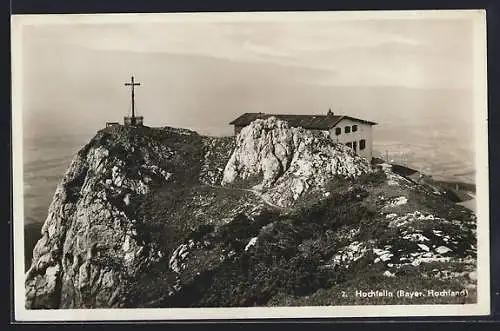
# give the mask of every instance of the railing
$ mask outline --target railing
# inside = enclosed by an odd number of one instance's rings
[[[142,126],[143,124],[143,116],[137,116],[133,117],[129,116],[125,116],[124,119],[124,123],[125,125],[138,126]]]
[[[117,122],[106,122],[106,128],[114,126],[116,126],[121,125]]]

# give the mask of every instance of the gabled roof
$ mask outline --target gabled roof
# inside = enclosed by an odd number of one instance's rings
[[[239,126],[246,126],[257,119],[266,119],[273,116],[281,120],[287,121],[289,125],[293,127],[302,127],[306,129],[324,130],[328,130],[332,128],[343,119],[348,119],[362,123],[372,125],[376,125],[377,123],[352,117],[344,115],[301,115],[279,114],[253,113],[245,113],[240,116],[228,124]]]

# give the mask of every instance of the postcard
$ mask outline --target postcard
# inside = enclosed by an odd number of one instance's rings
[[[435,316],[476,316],[490,313],[486,20],[485,10],[438,10],[420,11],[278,12],[54,15],[16,15],[12,16],[13,213],[15,318],[19,321],[106,321]]]

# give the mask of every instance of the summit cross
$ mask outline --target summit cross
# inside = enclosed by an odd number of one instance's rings
[[[130,86],[131,88],[131,93],[132,111],[132,119],[135,119],[135,86],[140,86],[140,83],[135,82],[134,80],[134,76],[131,76],[131,81],[124,84],[126,86]]]

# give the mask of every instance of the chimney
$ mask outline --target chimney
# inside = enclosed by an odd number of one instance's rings
[[[334,114],[331,109],[332,108],[330,108],[327,113],[327,116],[333,116]]]

